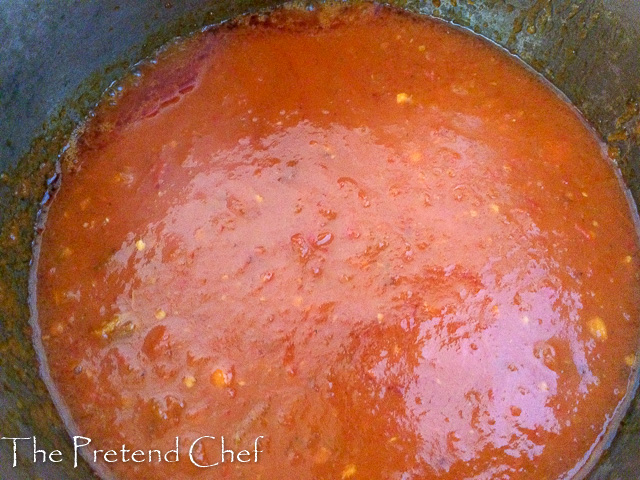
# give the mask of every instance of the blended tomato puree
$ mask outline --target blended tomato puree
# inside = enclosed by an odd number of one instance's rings
[[[483,39],[443,23],[370,5],[304,11],[291,8],[244,18],[170,45],[111,92],[71,143],[62,160],[62,183],[51,204],[40,247],[33,301],[49,384],[73,433],[93,439],[88,451],[126,448],[143,450],[145,462],[106,462],[98,451],[96,468],[106,477],[129,479],[538,479],[572,478],[596,450],[633,383],[639,325],[638,239],[630,203],[602,144],[569,104],[523,65]],[[150,461],[146,451],[173,449],[179,436],[180,462]],[[249,450],[251,462],[221,461],[220,438],[228,449]],[[197,443],[189,461],[189,445],[202,436],[216,436]],[[254,440],[261,435],[259,459],[254,462]]]

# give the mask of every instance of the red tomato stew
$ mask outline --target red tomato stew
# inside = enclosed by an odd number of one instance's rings
[[[73,433],[93,439],[86,454],[104,476],[125,479],[545,479],[572,478],[595,450],[631,390],[639,328],[638,240],[633,212],[617,173],[596,136],[563,98],[516,60],[483,39],[441,22],[370,5],[299,10],[291,8],[241,19],[176,42],[145,63],[108,95],[74,138],[61,161],[62,181],[49,209],[34,277],[32,302],[48,383]],[[105,450],[142,449],[141,461],[105,460]],[[177,438],[181,461],[171,463],[146,452],[175,448]],[[221,436],[226,448],[249,455],[221,457]]]

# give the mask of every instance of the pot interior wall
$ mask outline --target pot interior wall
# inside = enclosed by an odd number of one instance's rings
[[[63,450],[64,458],[74,458],[68,437],[38,375],[38,367],[30,339],[27,300],[28,276],[36,215],[48,181],[54,174],[54,162],[72,129],[86,115],[109,84],[125,73],[129,65],[147,56],[169,39],[247,12],[279,5],[281,0],[192,0],[159,2],[150,0],[78,0],[60,3],[26,0],[0,3],[0,135],[0,357],[0,435],[7,437],[37,437],[40,448]],[[575,2],[560,0],[427,0],[398,0],[392,3],[410,10],[439,17],[474,30],[515,53],[559,87],[581,111],[602,137],[609,141],[611,155],[617,160],[636,203],[640,198],[640,109],[638,103],[640,96],[640,8],[635,0],[586,0]],[[637,398],[610,450],[591,476],[595,479],[637,477],[640,446],[640,408]],[[32,464],[30,448],[19,448],[22,461],[15,470],[5,460],[12,458],[11,442],[0,442],[0,478],[92,478],[85,463],[70,471],[67,464]]]

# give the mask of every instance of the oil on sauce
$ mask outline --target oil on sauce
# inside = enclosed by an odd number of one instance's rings
[[[569,477],[584,463],[627,391],[637,343],[639,294],[636,232],[628,202],[600,143],[568,104],[516,61],[483,40],[444,24],[373,6],[278,11],[207,31],[167,48],[114,91],[96,111],[65,156],[62,185],[50,207],[37,270],[37,305],[42,343],[51,379],[73,426],[102,450],[126,444],[133,449],[170,448],[178,437],[183,448],[202,435],[225,436],[237,444],[265,435],[259,463],[223,463],[213,470],[196,468],[191,462],[103,464],[118,478],[212,478],[369,479],[552,479]],[[219,451],[204,444],[193,453],[201,464],[219,461]]]

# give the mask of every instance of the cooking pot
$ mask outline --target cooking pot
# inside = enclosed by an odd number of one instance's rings
[[[280,0],[23,0],[0,2],[0,258],[0,437],[37,437],[39,448],[62,450],[63,458],[73,458],[69,438],[40,377],[29,324],[28,287],[32,242],[37,229],[37,213],[55,176],[55,162],[74,127],[89,113],[107,87],[130,67],[170,39],[245,13],[279,5]],[[488,38],[516,54],[565,93],[608,144],[610,153],[619,165],[635,203],[640,199],[640,4],[637,0],[399,0],[390,2],[399,7],[440,18],[468,28]],[[615,437],[589,477],[593,479],[640,479],[640,395],[635,395]],[[81,462],[74,470],[66,463],[32,463],[32,445],[20,442],[17,468],[12,468],[12,442],[0,440],[0,479],[93,479],[89,466]]]

